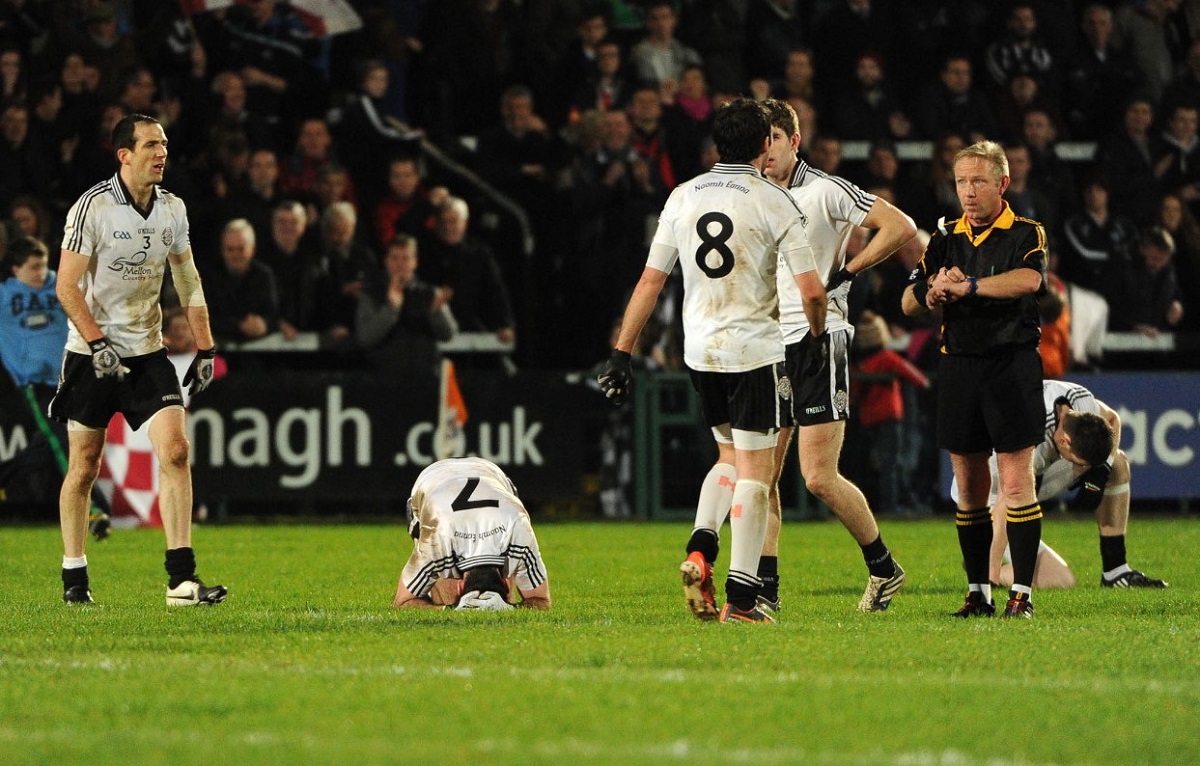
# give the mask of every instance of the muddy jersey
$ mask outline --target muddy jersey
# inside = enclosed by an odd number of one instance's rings
[[[401,575],[405,587],[416,596],[427,596],[438,578],[461,578],[466,570],[481,566],[498,566],[523,591],[533,590],[546,580],[546,572],[528,514],[507,475],[491,462],[480,458],[468,457],[441,460],[427,467],[418,477],[414,484],[410,502],[421,526],[419,537]]]
[[[169,254],[181,254],[190,248],[187,214],[183,200],[158,186],[153,187],[149,212],[143,217],[118,175],[97,184],[78,199],[67,213],[62,249],[90,258],[80,286],[92,316],[121,357],[136,356],[151,353],[162,348],[160,294]],[[67,340],[66,349],[81,354],[89,353],[89,347],[72,323]]]
[[[822,282],[827,284],[830,278],[845,265],[845,254],[854,227],[862,225],[877,198],[846,180],[813,168],[800,159],[788,183],[789,190],[806,216],[806,232],[813,250],[817,272]],[[780,324],[785,344],[797,343],[808,333],[809,325],[798,287],[781,262],[778,277]],[[845,282],[828,295],[826,331],[853,329],[847,317],[850,282]]]
[[[791,274],[815,269],[800,209],[787,191],[769,181],[750,165],[717,163],[712,170],[675,187],[662,211],[647,266],[669,272],[678,260],[684,279],[683,315],[685,364],[693,370],[711,372],[746,372],[783,360],[783,345],[778,323],[777,267]]]

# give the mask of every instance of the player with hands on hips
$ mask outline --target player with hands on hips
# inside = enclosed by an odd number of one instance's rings
[[[90,493],[99,471],[108,424],[113,415],[121,412],[134,430],[145,426],[161,469],[159,499],[166,545],[167,606],[218,604],[228,595],[225,586],[206,586],[197,575],[191,528],[193,498],[183,397],[176,371],[163,344],[159,298],[168,267],[199,350],[186,376],[192,394],[204,389],[213,379],[214,346],[205,298],[192,254],[185,203],[160,186],[168,157],[168,141],[162,125],[153,117],[133,113],[122,118],[111,131],[118,167],[116,174],[90,188],[71,206],[66,219],[56,294],[71,323],[58,385],[48,411],[52,418],[67,423],[69,447],[68,466],[60,493],[60,517],[64,550],[62,576],[65,603],[92,603],[85,551]]]
[[[548,578],[529,516],[510,479],[498,466],[483,458],[467,457],[440,460],[425,468],[414,483],[408,503],[409,531],[414,546],[399,578],[392,608],[452,608],[460,610],[501,611],[521,607],[547,610],[552,606]],[[517,605],[512,602],[510,581],[522,599]]]
[[[887,201],[866,192],[845,179],[815,169],[797,155],[802,140],[794,107],[782,100],[768,99],[765,103],[771,124],[771,142],[765,171],[768,178],[787,189],[805,215],[805,229],[813,250],[818,275],[824,280],[827,299],[822,308],[823,322],[814,325],[809,319],[809,308],[781,265],[778,271],[779,320],[792,396],[789,417],[776,446],[767,531],[757,573],[764,583],[758,602],[761,608],[779,611],[778,546],[783,517],[778,485],[794,431],[798,433],[796,454],[808,489],[828,506],[859,545],[868,571],[868,583],[857,607],[864,612],[884,612],[906,580],[903,568],[894,560],[862,491],[837,471],[849,410],[849,352],[854,329],[848,319],[848,294],[854,275],[883,261],[915,235],[916,228],[910,217]],[[851,234],[860,226],[876,231],[869,243],[852,260],[845,257]]]

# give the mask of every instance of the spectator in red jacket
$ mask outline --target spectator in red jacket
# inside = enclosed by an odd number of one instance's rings
[[[902,425],[905,413],[901,385],[902,380],[924,389],[930,386],[928,378],[917,368],[901,356],[887,347],[890,337],[886,321],[872,312],[865,310],[855,330],[852,357],[856,360],[853,367],[854,375],[889,376],[880,380],[864,380],[852,378],[850,399],[856,403],[857,416],[862,434],[869,445],[869,461],[877,476],[878,498],[873,504],[879,514],[900,512],[902,499],[911,498],[912,492],[907,474],[901,464]]]

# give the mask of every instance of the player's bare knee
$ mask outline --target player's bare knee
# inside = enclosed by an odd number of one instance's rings
[[[182,470],[188,466],[190,451],[190,444],[186,438],[175,438],[166,443],[159,458],[164,470]]]

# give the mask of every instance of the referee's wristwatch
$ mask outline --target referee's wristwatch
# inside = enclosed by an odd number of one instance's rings
[[[975,276],[968,277],[969,289],[968,295],[973,295],[977,294],[978,290],[978,281]]]

